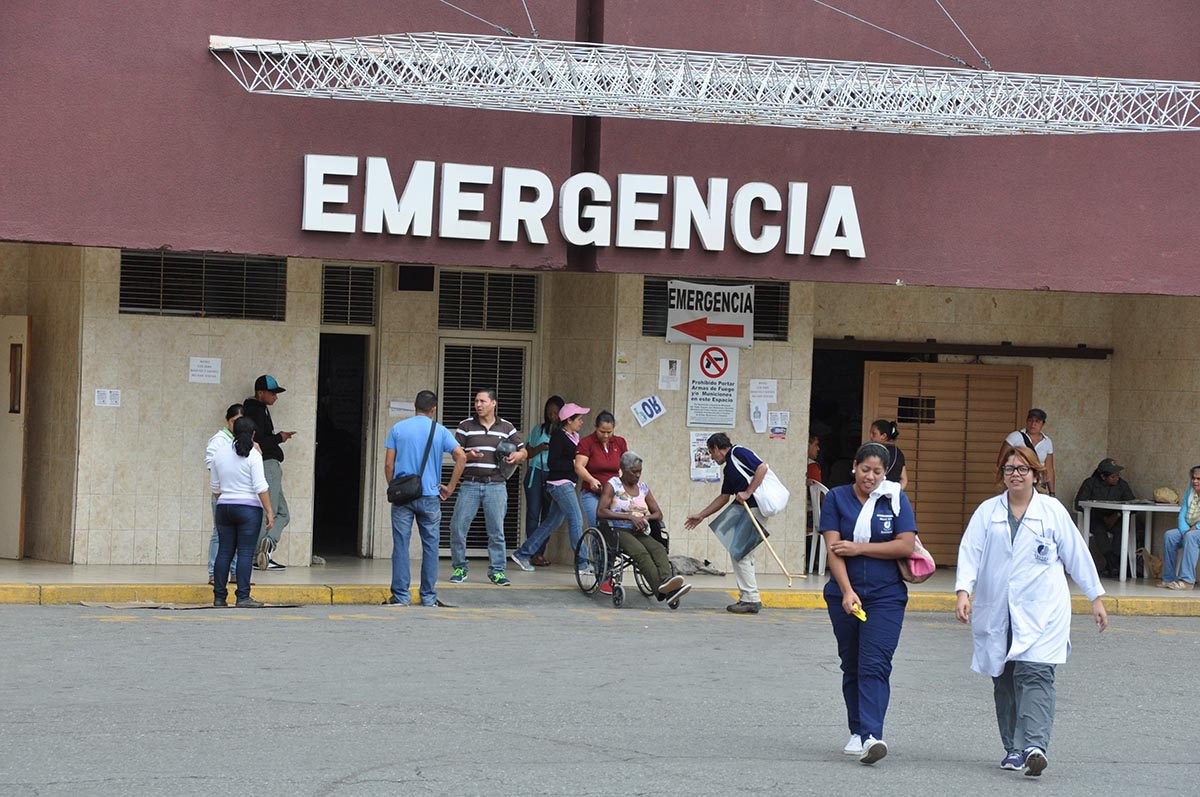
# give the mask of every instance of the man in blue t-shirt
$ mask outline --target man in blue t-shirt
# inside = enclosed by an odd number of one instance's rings
[[[699,512],[688,516],[684,526],[689,529],[695,528],[703,519],[720,511],[727,505],[731,496],[751,509],[762,522],[753,493],[760,486],[768,471],[768,466],[751,450],[743,446],[734,446],[725,433],[715,433],[708,438],[707,445],[712,460],[723,466],[723,480],[721,492],[709,505]],[[734,575],[739,589],[739,601],[726,607],[728,612],[740,614],[757,614],[761,608],[761,599],[757,586],[754,565],[754,551],[752,550],[740,559],[732,559]]]
[[[429,454],[420,473],[422,490],[421,496],[402,506],[392,506],[393,547],[391,593],[384,605],[409,605],[411,576],[409,550],[413,522],[417,522],[422,548],[420,599],[423,606],[446,606],[437,597],[435,586],[438,572],[438,557],[441,502],[447,500],[455,491],[466,463],[466,453],[450,431],[436,422],[437,394],[423,389],[415,396],[415,417],[395,423],[390,432],[385,445],[384,475],[386,484],[399,475],[417,475],[428,443]],[[443,453],[450,453],[454,460],[454,467],[448,486],[440,483]]]

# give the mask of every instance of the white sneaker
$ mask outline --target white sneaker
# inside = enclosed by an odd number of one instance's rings
[[[850,755],[861,756],[863,750],[863,746],[861,738],[858,734],[852,734],[849,739],[843,750],[843,754]]]
[[[511,555],[511,559],[524,571],[534,571],[535,567],[530,563],[529,559],[520,556],[515,552]]]
[[[862,754],[859,761],[864,764],[872,764],[882,759],[887,755],[888,749],[886,742],[876,739],[872,736],[868,736],[862,747]]]

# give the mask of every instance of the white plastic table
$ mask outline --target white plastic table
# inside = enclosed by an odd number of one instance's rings
[[[1122,511],[1121,532],[1121,548],[1118,572],[1120,581],[1125,581],[1127,566],[1131,576],[1136,576],[1135,563],[1136,539],[1134,546],[1130,547],[1130,515],[1135,512],[1145,513],[1144,533],[1145,541],[1144,546],[1147,552],[1151,552],[1152,524],[1153,513],[1169,513],[1177,515],[1180,509],[1178,504],[1099,501],[1081,501],[1079,505],[1083,511],[1083,525],[1082,532],[1085,540],[1090,540],[1091,512],[1092,508]]]

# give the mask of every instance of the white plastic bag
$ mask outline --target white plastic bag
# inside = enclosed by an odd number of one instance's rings
[[[778,514],[784,510],[790,497],[790,493],[768,464],[768,470],[762,482],[753,494],[759,510],[764,517],[770,517]],[[728,455],[736,468],[749,483],[753,481],[753,476],[733,454],[732,447]]]

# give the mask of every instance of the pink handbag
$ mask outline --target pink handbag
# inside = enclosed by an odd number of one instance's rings
[[[902,580],[909,583],[919,584],[927,580],[936,571],[936,564],[931,554],[923,547],[918,536],[915,541],[914,551],[908,558],[896,560]]]

